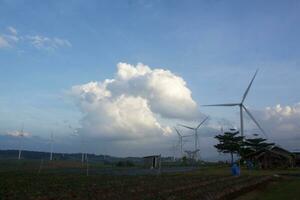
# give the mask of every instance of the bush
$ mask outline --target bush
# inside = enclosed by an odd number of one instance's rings
[[[136,165],[132,162],[130,161],[120,161],[118,162],[117,162],[116,166],[119,167],[132,167]]]

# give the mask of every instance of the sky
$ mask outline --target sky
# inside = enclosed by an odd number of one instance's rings
[[[213,146],[216,142],[213,137],[220,132],[220,127],[228,128],[235,127],[239,128],[238,108],[222,108],[202,107],[203,104],[239,102],[255,71],[260,70],[244,103],[267,133],[269,140],[290,150],[300,149],[300,95],[299,90],[300,62],[300,26],[300,2],[295,0],[237,1],[233,0],[171,1],[152,0],[78,1],[28,1],[0,0],[0,149],[17,149],[21,139],[22,149],[48,151],[51,131],[54,135],[54,151],[59,152],[74,152],[87,151],[91,153],[121,156],[142,156],[160,153],[164,155],[178,155],[178,147],[175,153],[173,146],[177,144],[178,138],[173,127],[177,126],[183,134],[191,134],[188,130],[178,127],[178,123],[195,126],[208,115],[209,119],[200,130],[200,145],[201,156],[205,159],[221,159],[223,155],[218,154]],[[253,133],[262,134],[246,115],[245,127],[246,136],[251,137]],[[191,137],[184,145],[185,150],[193,150],[193,141]],[[24,137],[17,137],[23,126],[25,133]]]

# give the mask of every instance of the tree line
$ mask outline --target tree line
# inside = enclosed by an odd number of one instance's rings
[[[217,152],[225,153],[229,153],[231,157],[231,163],[235,162],[234,161],[234,154],[241,156],[241,158],[245,157],[245,156],[265,148],[267,148],[274,145],[274,143],[268,143],[266,139],[258,137],[254,138],[245,138],[244,136],[240,136],[239,131],[231,129],[231,130],[215,136],[219,143],[213,146],[219,151]]]

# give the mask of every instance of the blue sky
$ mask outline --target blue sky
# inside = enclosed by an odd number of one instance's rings
[[[78,108],[65,94],[72,86],[114,77],[117,63],[124,62],[134,65],[141,62],[153,68],[168,69],[185,80],[194,100],[198,105],[212,103],[239,101],[255,70],[259,68],[259,73],[247,100],[248,106],[259,111],[269,106],[273,107],[278,104],[292,106],[300,101],[299,87],[300,29],[300,1],[227,1],[223,0],[197,1],[145,1],[141,0],[113,1],[28,1],[0,0],[0,35],[9,42],[9,46],[0,45],[0,91],[0,131],[4,132],[21,128],[22,122],[33,135],[46,136],[53,127],[62,133],[67,130],[66,125],[79,126],[82,116]],[[200,111],[212,116],[235,118],[237,110],[200,108]],[[51,39],[48,43],[41,46],[34,42],[34,36]],[[19,42],[9,41],[8,35],[13,35],[9,27],[15,28]],[[55,38],[62,42],[55,44]]]

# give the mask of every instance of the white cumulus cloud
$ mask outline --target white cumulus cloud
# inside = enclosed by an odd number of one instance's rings
[[[151,107],[152,111],[166,118],[173,118],[191,120],[199,117],[199,113],[197,109],[197,105],[191,95],[191,91],[187,88],[186,83],[182,78],[172,73],[171,71],[162,69],[155,69],[151,70],[148,66],[140,63],[134,66],[124,63],[118,63],[118,71],[115,79],[113,83],[109,84],[107,88],[115,94],[118,95],[125,93],[136,96],[141,96],[148,100],[149,104]]]
[[[283,106],[279,104],[272,107],[268,107],[263,110],[255,111],[255,115],[265,129],[268,134],[269,138],[274,141],[278,144],[283,146],[291,150],[299,148],[300,140],[300,103],[295,103],[297,104],[291,105]]]
[[[135,66],[121,62],[117,66],[117,73],[113,79],[107,79],[101,82],[92,82],[85,84],[72,87],[71,92],[84,116],[81,121],[82,128],[80,131],[94,135],[112,138],[124,139],[129,138],[138,138],[153,137],[163,135],[167,135],[172,132],[170,127],[162,122],[175,119],[192,120],[200,116],[197,106],[191,95],[191,91],[187,87],[185,81],[180,77],[167,70],[161,69],[151,69],[150,67],[140,63]]]

